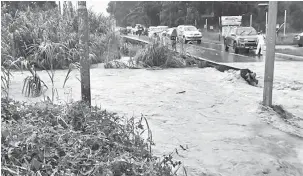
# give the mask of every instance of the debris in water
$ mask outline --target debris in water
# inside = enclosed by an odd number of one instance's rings
[[[182,92],[177,92],[177,94],[185,93],[187,91],[180,91]]]

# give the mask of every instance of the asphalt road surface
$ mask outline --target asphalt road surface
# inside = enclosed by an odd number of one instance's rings
[[[231,48],[226,52],[223,44],[219,44],[202,41],[202,43],[197,45],[195,41],[191,44],[184,44],[185,52],[186,52],[192,55],[207,59],[212,61],[224,63],[239,62],[263,62],[265,59],[265,53],[264,51],[263,55],[259,56],[255,54],[255,50],[250,50],[249,53],[246,53],[245,50],[240,50],[239,54],[235,54],[233,49]],[[276,61],[288,61],[288,60],[276,57]],[[140,39],[143,40],[148,41],[148,37],[144,36],[141,36]],[[177,46],[177,51],[180,51],[181,47],[179,43]],[[138,36],[130,35],[126,37],[137,38],[138,38]],[[169,46],[170,45],[170,41],[168,41]]]

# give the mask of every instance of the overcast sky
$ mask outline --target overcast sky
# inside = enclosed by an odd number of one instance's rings
[[[106,10],[107,6],[110,1],[104,0],[98,0],[100,1],[94,0],[90,0],[86,1],[87,3],[87,8],[92,8],[93,11],[98,13],[102,13],[106,16],[110,16],[109,15]],[[72,1],[72,2],[75,7],[78,1]],[[64,1],[60,1],[62,5],[63,2]],[[58,1],[56,1],[57,3],[58,5]]]

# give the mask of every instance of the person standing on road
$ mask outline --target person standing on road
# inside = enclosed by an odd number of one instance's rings
[[[157,43],[156,44],[159,42],[160,38],[156,32],[153,33],[153,37],[152,40],[153,38],[153,43]]]
[[[171,32],[170,38],[172,46],[172,49],[175,51],[177,51],[176,47],[177,41],[177,30],[175,29],[173,29],[172,34]]]
[[[165,31],[161,33],[161,44],[164,46],[166,46],[166,34],[167,36],[166,31]]]
[[[257,45],[256,54],[260,56],[262,54],[262,50],[264,49],[265,40],[265,36],[261,33],[263,32],[262,31],[258,32]]]
[[[143,26],[140,25],[138,28],[138,33],[139,39],[142,34],[144,30]]]

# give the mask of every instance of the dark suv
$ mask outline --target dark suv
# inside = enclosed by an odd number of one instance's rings
[[[234,49],[235,53],[239,53],[239,49],[245,49],[247,53],[248,53],[250,49],[256,49],[257,47],[257,31],[252,27],[243,27],[239,26],[239,27],[232,28],[228,34],[227,35],[224,41],[225,49],[227,52],[230,46],[231,47]]]

